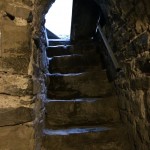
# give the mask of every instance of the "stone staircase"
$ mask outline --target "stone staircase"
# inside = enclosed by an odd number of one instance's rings
[[[124,127],[120,122],[119,109],[118,111],[117,99],[114,93],[111,85],[107,79],[106,72],[102,70],[100,58],[96,50],[95,44],[91,43],[85,44],[80,44],[72,46],[52,46],[47,48],[47,55],[49,59],[49,72],[48,77],[49,81],[47,91],[47,99],[44,103],[46,112],[45,117],[45,128],[43,131],[43,150],[130,150],[130,147],[126,131]]]

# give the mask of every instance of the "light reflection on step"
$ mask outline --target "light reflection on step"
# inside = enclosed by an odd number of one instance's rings
[[[74,45],[57,45],[55,46],[48,46],[48,48],[62,48],[66,49],[72,47]]]
[[[47,57],[47,58],[49,62],[54,58],[51,57]]]
[[[47,76],[63,76],[61,77],[66,76],[78,76],[86,73],[84,72],[80,73],[72,73],[64,74],[58,73],[54,73],[50,74],[52,73],[47,73]]]
[[[78,54],[74,54],[70,55],[63,55],[57,56],[53,56],[53,58],[61,58],[74,57],[79,56],[77,57],[82,57],[84,55]]]
[[[55,58],[60,58],[73,57],[77,57],[75,56],[79,57],[83,57],[83,55],[79,54],[72,54],[70,55],[61,55],[57,56],[47,57],[49,61],[50,61]]]
[[[49,102],[91,102],[89,103],[96,102],[98,100],[100,100],[100,98],[81,98],[83,99],[78,99],[64,100],[57,100],[53,99],[44,101],[48,103]],[[103,99],[102,98],[102,100],[103,100]]]
[[[63,135],[78,134],[90,133],[97,132],[102,132],[110,130],[110,128],[104,127],[96,127],[94,128],[74,128],[66,129],[58,130],[46,129],[42,132],[44,132],[44,134],[49,135]]]

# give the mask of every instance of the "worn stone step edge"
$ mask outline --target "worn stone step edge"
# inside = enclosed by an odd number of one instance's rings
[[[48,150],[50,146],[53,150],[57,149],[80,150],[106,150],[131,150],[130,146],[126,129],[123,125],[119,124],[121,125],[115,126],[111,125],[103,126],[96,126],[80,127],[76,127],[64,129],[52,130],[44,129],[43,132],[43,145],[46,150]]]
[[[65,99],[63,100],[59,99],[61,100],[57,99],[47,99],[43,102],[45,103],[54,102],[94,102],[100,99],[104,100],[102,99],[104,98],[76,98],[74,99]]]
[[[75,73],[47,73],[46,76],[49,77],[54,77],[54,76],[58,77],[62,77],[73,76],[71,77],[75,76],[74,77],[82,75],[86,75],[84,76],[88,75],[92,75],[90,74],[97,72],[103,75],[104,76],[105,74],[107,80],[106,70],[104,70],[98,69],[98,65],[97,67],[92,68],[94,69],[89,69],[89,72],[88,70],[83,72]]]
[[[48,76],[46,77],[52,77],[56,76],[57,77],[61,77],[74,76],[78,76],[84,74],[86,72],[82,72],[78,73],[64,73],[66,74],[58,73],[49,73],[45,74]]]
[[[71,45],[56,45],[54,46],[49,46],[46,48],[62,48],[67,49],[69,46],[69,48],[73,46]]]
[[[43,130],[43,134],[48,135],[61,135],[61,133],[59,134],[60,131],[63,131],[64,135],[66,133],[68,135],[74,134],[87,133],[102,132],[110,131],[114,131],[118,133],[120,133],[117,131],[125,131],[125,133],[127,133],[126,130],[123,129],[126,129],[126,126],[123,124],[119,122],[120,123],[113,123],[97,125],[92,125],[80,126],[76,126],[62,127],[54,129],[44,128]],[[75,132],[78,131],[80,132]],[[83,131],[85,132],[82,132]]]
[[[81,58],[85,56],[81,54],[69,54],[71,55],[67,54],[69,55],[65,55],[55,56],[51,57],[51,59],[60,58],[67,58],[76,57],[80,57]]]
[[[111,128],[109,127],[101,127],[103,126],[99,127],[95,127],[91,126],[93,127],[78,127],[63,129],[56,129],[58,130],[54,129],[44,129],[43,132],[44,135],[57,135],[61,136],[65,135],[78,134],[90,133],[97,132],[102,132],[111,130]]]

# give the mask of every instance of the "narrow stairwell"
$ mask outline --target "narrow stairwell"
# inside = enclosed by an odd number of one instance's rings
[[[101,61],[99,55],[97,54],[95,45],[92,42],[87,44],[81,44],[69,46],[53,46],[47,47],[47,55],[49,59],[49,72],[48,77],[49,81],[47,93],[47,99],[44,103],[46,112],[45,119],[45,128],[43,131],[44,136],[43,139],[43,150],[131,150],[130,147],[126,131],[124,127],[121,123],[117,103],[117,99],[114,93],[111,85],[107,79],[106,73],[101,67]]]

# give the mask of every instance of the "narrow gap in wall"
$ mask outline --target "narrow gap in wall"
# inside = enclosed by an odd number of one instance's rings
[[[51,39],[59,39],[70,40],[71,25],[72,17],[72,12],[73,0],[56,0],[55,2],[49,10],[45,17],[46,21],[45,26],[47,29]]]

